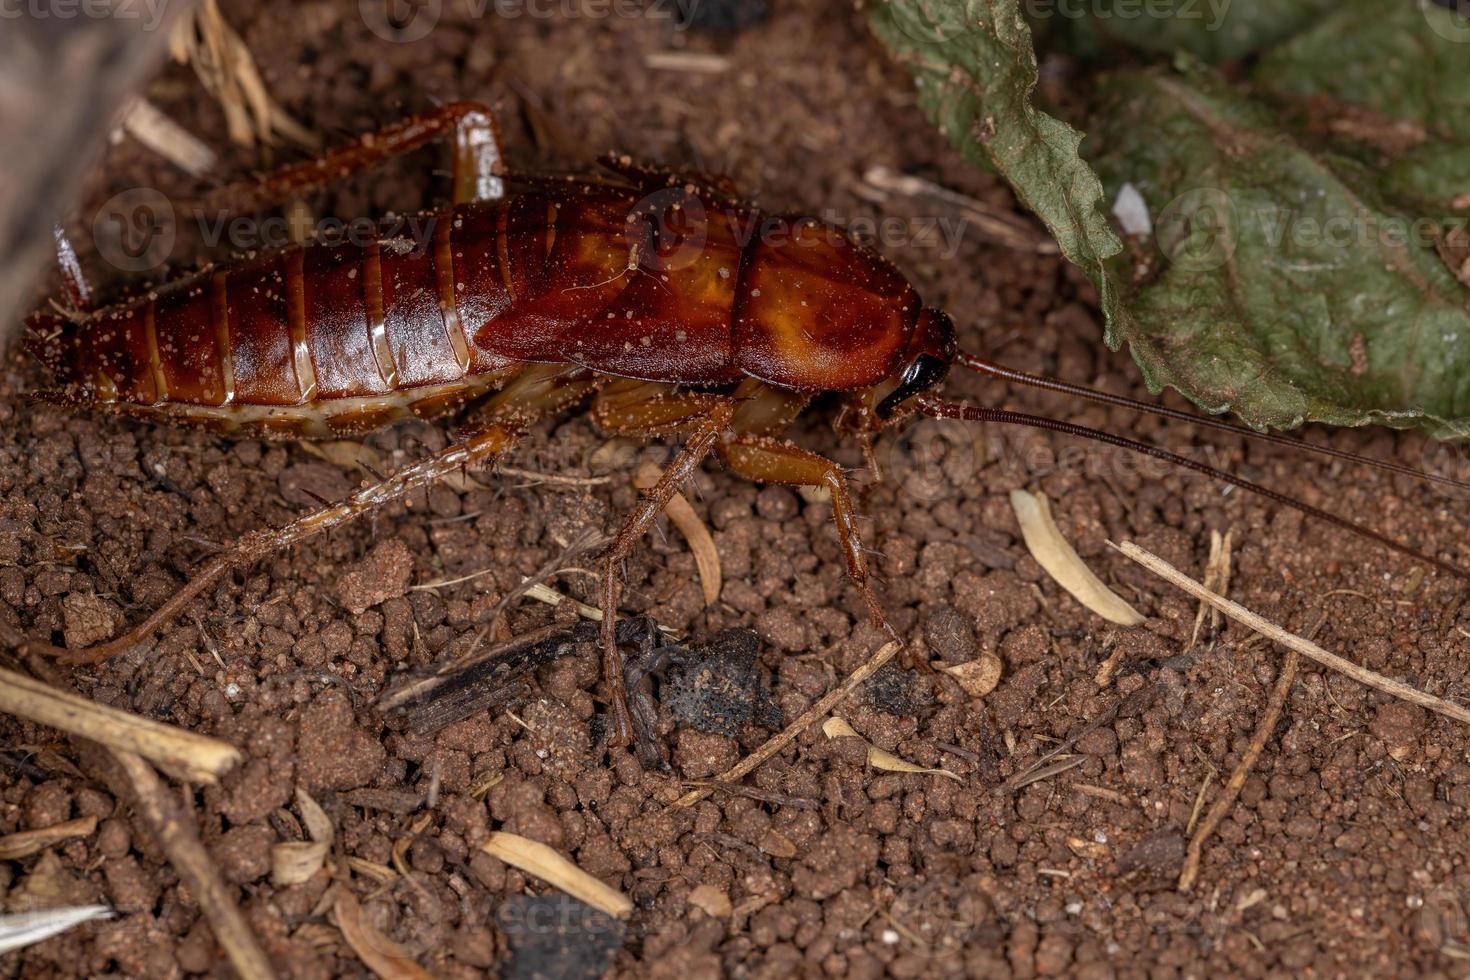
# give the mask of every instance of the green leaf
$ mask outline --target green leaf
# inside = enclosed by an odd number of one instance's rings
[[[1434,248],[1440,224],[1393,208],[1377,186],[1375,171],[1351,159],[1311,149],[1275,126],[1275,112],[1234,92],[1206,70],[1183,73],[1148,72],[1118,76],[1107,85],[1096,119],[1097,165],[1109,187],[1131,183],[1140,191],[1154,220],[1154,237],[1111,270],[1127,287],[1137,325],[1118,330],[1113,340],[1127,340],[1152,383],[1175,385],[1209,411],[1234,410],[1252,425],[1289,427],[1308,419],[1340,425],[1422,425],[1438,436],[1470,436],[1470,288],[1458,280]]]
[[[1153,73],[1117,78],[1091,126],[1096,163],[1114,194],[1127,182],[1140,191],[1153,217],[1155,235],[1124,250],[1102,211],[1107,202],[1097,175],[1079,156],[1080,133],[1031,104],[1037,73],[1030,33],[1014,0],[881,0],[868,9],[873,30],[915,77],[921,108],[966,157],[1001,174],[1098,288],[1108,341],[1115,350],[1126,341],[1151,391],[1172,385],[1209,412],[1233,411],[1254,427],[1291,427],[1308,420],[1343,425],[1420,425],[1441,437],[1470,435],[1470,293],[1433,250],[1434,229],[1388,203],[1371,169],[1350,159],[1314,151],[1277,127],[1275,112],[1232,91],[1200,65],[1186,74]]]
[[[1030,100],[1038,78],[1030,31],[1013,0],[880,0],[869,9],[870,24],[877,35],[914,75],[920,106],[932,122],[970,161],[992,169],[1008,181],[1019,199],[1042,219],[1068,257],[1103,283],[1102,263],[1122,246],[1097,206],[1103,195],[1102,183],[1077,154],[1082,135],[1063,122],[1036,109]]]
[[[1098,55],[1109,45],[1121,44],[1139,51],[1168,55],[1182,50],[1212,64],[1242,58],[1293,36],[1333,9],[1339,0],[1255,0],[1243,3],[1228,0],[1028,0],[1027,9],[1033,23],[1051,28],[1055,21],[1072,28],[1072,48],[1084,54]]]
[[[1401,205],[1422,211],[1470,211],[1470,19],[1426,0],[1346,0],[1335,13],[1265,57],[1251,79],[1259,91],[1306,101],[1311,126],[1331,132],[1348,149],[1381,169],[1380,186]]]

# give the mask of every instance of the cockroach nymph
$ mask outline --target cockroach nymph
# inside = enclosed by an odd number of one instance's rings
[[[847,478],[838,464],[780,438],[818,393],[841,397],[837,431],[863,440],[917,415],[1040,427],[1151,454],[1290,506],[1463,578],[1470,572],[1358,524],[1157,447],[1053,419],[950,402],[933,394],[954,364],[995,377],[1223,429],[1463,488],[1470,485],[1405,467],[1006,369],[958,349],[951,317],[922,304],[914,287],[886,260],[834,226],[806,217],[769,217],[744,204],[721,179],[640,166],[623,157],[603,158],[601,175],[566,179],[508,171],[494,118],[484,106],[457,102],[406,120],[312,162],[291,166],[220,198],[240,210],[256,210],[445,135],[454,140],[454,204],[432,215],[433,238],[417,249],[397,240],[291,246],[174,281],[130,302],[95,310],[71,248],[57,236],[70,312],[40,311],[29,319],[29,346],[56,378],[49,400],[163,422],[204,424],[223,432],[284,439],[359,434],[404,418],[464,413],[460,441],[283,528],[256,530],[211,562],[140,625],[111,642],[76,651],[31,642],[26,648],[80,665],[100,662],[144,641],[225,573],[511,448],[531,421],[587,400],[602,431],[639,437],[683,437],[683,447],[601,557],[603,673],[612,709],[612,744],[628,745],[631,732],[621,655],[615,642],[619,565],[696,467],[712,453],[731,471],[758,482],[826,488],[850,577],[878,626],[891,633],[870,579]]]

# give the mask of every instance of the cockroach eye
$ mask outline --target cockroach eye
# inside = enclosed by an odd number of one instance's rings
[[[948,363],[929,354],[921,354],[908,365],[901,376],[898,387],[884,399],[875,410],[878,417],[885,420],[890,418],[899,405],[907,399],[940,383],[948,372]]]

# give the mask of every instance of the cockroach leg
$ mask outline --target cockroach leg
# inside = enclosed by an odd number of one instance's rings
[[[64,292],[69,308],[68,312],[77,313],[88,312],[93,309],[93,292],[82,268],[75,249],[63,227],[59,223],[54,226],[53,231],[58,269],[61,277]]]
[[[408,153],[444,136],[452,136],[453,190],[455,203],[499,199],[504,196],[504,160],[498,126],[491,110],[482,104],[462,101],[446,104],[411,117],[360,138],[352,144],[332,150],[313,160],[288,166],[257,179],[225,187],[204,199],[205,210],[248,213],[260,211],[396,156]]]
[[[719,454],[731,471],[755,482],[824,488],[830,492],[834,522],[844,554],[848,575],[863,597],[873,624],[895,639],[899,639],[887,621],[880,602],[871,588],[867,563],[858,527],[858,515],[844,474],[837,464],[821,456],[774,438],[745,434],[719,447]]]
[[[603,618],[600,632],[604,656],[604,678],[609,687],[613,723],[610,744],[615,747],[627,746],[633,741],[633,726],[628,707],[623,658],[616,641],[616,611],[619,592],[618,566],[704,459],[720,445],[733,418],[735,405],[725,400],[716,406],[692,434],[686,444],[630,516],[602,560],[601,599]]]
[[[520,429],[506,424],[491,424],[428,458],[412,464],[381,481],[360,489],[341,502],[304,516],[278,529],[263,529],[246,534],[234,547],[214,559],[139,626],[113,641],[82,649],[72,650],[34,642],[26,644],[24,652],[51,656],[71,665],[98,664],[141,643],[174,618],[192,600],[234,568],[247,565],[326,530],[344,524],[418,488],[439,481],[464,466],[484,461],[506,452],[518,439]]]

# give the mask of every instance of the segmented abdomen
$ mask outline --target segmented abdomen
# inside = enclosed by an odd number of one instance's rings
[[[684,188],[670,188],[642,197],[626,188],[580,183],[497,201],[464,205],[421,219],[422,238],[288,248],[171,284],[136,302],[102,311],[76,325],[46,315],[33,318],[32,348],[78,396],[127,410],[287,434],[359,431],[410,413],[425,416],[451,409],[484,392],[526,362],[576,365],[598,373],[668,383],[711,385],[733,382],[746,375],[787,387],[846,390],[875,383],[886,375],[910,331],[919,306],[911,288],[885,261],[813,222],[797,222],[779,236],[761,237],[758,213],[709,203]]]

